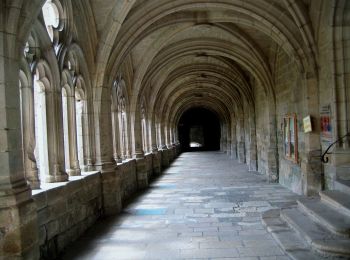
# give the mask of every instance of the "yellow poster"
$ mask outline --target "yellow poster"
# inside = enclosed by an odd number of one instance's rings
[[[312,117],[308,116],[304,118],[303,121],[304,133],[308,133],[313,131],[312,130],[311,118]]]

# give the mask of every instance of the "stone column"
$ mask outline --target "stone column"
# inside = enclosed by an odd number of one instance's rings
[[[34,112],[34,102],[33,87],[29,85],[25,85],[22,82],[21,86],[22,108],[22,131],[24,162],[24,166],[25,174],[26,178],[30,185],[31,189],[40,189],[40,182],[36,160],[34,153],[35,145],[35,135]]]
[[[254,109],[251,109],[249,116],[249,137],[250,141],[249,146],[250,155],[249,168],[250,171],[257,171],[257,146],[256,135],[255,116]]]
[[[142,147],[142,134],[141,119],[138,113],[139,112],[132,112],[131,115],[131,122],[132,124],[131,131],[130,135],[131,134],[133,146],[132,149],[133,153],[133,157],[137,159],[140,159],[144,158],[144,153]]]
[[[70,176],[77,176],[81,174],[78,157],[77,139],[76,126],[76,112],[75,101],[74,90],[71,95],[67,96],[67,111],[68,119],[67,117],[68,125],[68,131],[69,153],[69,164],[70,168],[66,170]]]
[[[134,112],[132,112],[132,129],[131,134],[133,138],[133,149],[134,153],[133,156],[136,160],[136,165],[137,179],[138,189],[144,189],[148,187],[148,175],[146,167],[146,164],[142,147],[142,135],[141,118],[138,110]]]
[[[96,155],[96,159],[95,164],[96,170],[102,170],[106,168],[114,168],[115,164],[113,156],[112,138],[111,115],[111,108],[110,104],[111,104],[110,96],[105,93],[110,91],[108,87],[100,87],[103,95],[100,100],[95,100],[94,103],[95,134]],[[99,89],[95,92],[100,91]]]
[[[323,177],[322,174],[322,164],[320,160],[321,148],[319,126],[320,126],[319,115],[319,109],[318,82],[316,78],[309,77],[305,79],[306,84],[304,104],[305,104],[305,115],[311,115],[315,122],[319,123],[313,126],[315,130],[310,133],[306,133],[304,137],[305,149],[305,154],[302,155],[301,165],[302,173],[302,187],[304,195],[316,195],[322,188]],[[349,156],[348,159],[349,162]]]
[[[171,127],[168,127],[166,128],[167,132],[166,130],[167,134],[166,132],[167,140],[167,145],[168,153],[169,163],[171,163],[174,159],[175,155],[174,154],[174,148],[172,140],[172,131]]]
[[[65,171],[64,154],[64,145],[62,113],[61,92],[60,90],[56,90],[56,86],[52,86],[51,89],[45,90],[46,100],[46,112],[47,131],[48,153],[48,163],[49,171],[46,175],[46,182],[62,182],[68,180],[68,176]]]
[[[154,121],[150,123],[151,125],[151,129],[150,127],[151,133],[151,144],[152,152],[156,152],[158,151],[157,140],[157,127],[155,121]]]
[[[21,136],[20,95],[18,81],[19,70],[17,54],[16,33],[13,28],[17,26],[7,25],[5,17],[9,20],[16,17],[20,9],[14,2],[11,7],[5,7],[5,2],[0,2],[0,15],[3,18],[0,22],[0,127],[0,228],[1,232],[0,245],[0,259],[39,259],[38,234],[37,215],[35,205],[31,197],[31,191],[24,177],[23,158]],[[16,20],[11,22],[16,25]]]
[[[122,160],[120,152],[121,151],[120,142],[120,138],[119,123],[118,112],[116,108],[113,108],[112,111],[112,118],[113,122],[112,122],[114,127],[113,132],[114,148],[115,150],[114,155],[114,159],[116,162],[117,163],[122,163]]]
[[[94,169],[94,165],[95,161],[94,162],[95,154],[95,149],[93,149],[95,146],[95,133],[94,122],[93,103],[91,99],[87,97],[87,99],[83,101],[85,102],[83,109],[83,120],[82,118],[83,126],[83,132],[84,138],[83,136],[84,144],[84,159],[85,157],[84,163],[87,166],[83,166],[87,169],[86,170],[90,171]],[[84,162],[79,162],[81,164]]]
[[[156,149],[157,149],[154,137],[152,133],[153,129],[152,131],[152,125],[153,125],[150,119],[151,118],[150,114],[148,117],[149,119],[150,120],[146,121],[147,134],[148,140],[148,151],[149,153],[153,152],[154,147]]]
[[[161,155],[161,162],[162,168],[167,168],[169,165],[169,161],[168,150],[166,145],[165,136],[165,127],[164,123],[160,123],[160,137]]]
[[[268,101],[269,103],[269,111],[268,124],[269,134],[268,136],[269,140],[267,150],[267,165],[268,177],[270,182],[278,182],[278,178],[279,164],[278,158],[277,137],[277,127],[275,102],[273,100],[271,96]]]
[[[238,149],[237,155],[238,153],[238,159],[240,163],[244,163],[246,162],[245,151],[245,147],[244,124],[244,118],[239,118],[237,122],[238,122],[237,127],[237,134],[238,144],[237,151]]]
[[[231,158],[235,159],[239,158],[237,156],[237,141],[236,128],[237,123],[233,114],[231,116],[231,149]]]
[[[156,139],[157,141],[156,134],[156,126],[154,121],[152,122],[150,122],[150,128],[151,134],[150,132],[151,140],[152,155],[153,171],[153,175],[155,176],[159,176],[161,172],[161,161],[160,154],[158,151],[157,144]]]
[[[101,172],[102,182],[103,208],[105,215],[113,215],[119,213],[122,207],[121,194],[121,172],[114,161],[113,154],[112,140],[111,109],[110,91],[109,87],[100,87],[94,90],[98,93],[98,92],[102,91],[100,99],[96,99],[94,102],[95,135],[96,152],[95,169]]]
[[[231,138],[230,123],[228,123],[226,127],[226,137],[227,135],[226,142],[226,151],[225,151],[228,156],[232,155],[231,154],[231,142],[232,142]]]
[[[75,101],[76,113],[76,119],[77,129],[82,129],[78,132],[77,130],[77,140],[78,148],[77,146],[78,153],[78,157],[80,169],[84,171],[87,171],[88,169],[85,163],[86,159],[86,143],[89,135],[85,135],[86,130],[87,130],[85,125],[84,122],[84,114],[85,104],[86,106],[85,100],[81,100],[78,102]]]

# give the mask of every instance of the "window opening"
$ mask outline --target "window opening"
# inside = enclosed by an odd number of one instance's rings
[[[66,170],[70,169],[70,153],[69,144],[70,146],[69,139],[69,131],[68,112],[68,101],[66,89],[63,88],[62,91],[62,102],[63,122],[63,128],[64,138],[65,162],[65,166]]]
[[[35,136],[36,144],[34,152],[36,158],[39,171],[39,177],[41,181],[45,180],[45,175],[49,172],[48,159],[48,152],[47,125],[46,102],[45,86],[39,79],[38,71],[34,77],[34,101],[35,123]]]
[[[81,165],[85,165],[84,158],[84,145],[83,118],[84,104],[84,100],[81,99],[80,95],[76,92],[75,104],[76,108],[76,129],[77,139],[78,159]]]

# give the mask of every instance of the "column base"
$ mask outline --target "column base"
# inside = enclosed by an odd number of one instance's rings
[[[29,185],[32,190],[35,189],[40,189],[40,179],[38,177],[38,170],[32,170],[34,171],[27,172],[26,177],[26,179]]]
[[[47,183],[64,182],[68,181],[69,177],[67,173],[65,173],[61,175],[50,175],[45,178],[45,180]]]
[[[79,169],[68,169],[67,172],[69,176],[80,176],[81,174],[81,170]]]

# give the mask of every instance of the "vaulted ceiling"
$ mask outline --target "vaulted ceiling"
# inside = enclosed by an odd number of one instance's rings
[[[135,111],[137,105],[144,95],[148,97],[147,104],[162,117],[175,122],[185,110],[193,106],[202,106],[210,108],[224,118],[231,114],[239,114],[243,109],[244,103],[252,104],[253,100],[252,81],[263,87],[266,95],[273,99],[274,67],[276,52],[282,49],[300,71],[314,73],[317,64],[313,28],[309,16],[311,5],[310,1],[282,0],[222,0],[218,1],[202,0],[139,0],[135,1],[103,0],[90,0],[91,7],[95,21],[99,42],[97,47],[99,51],[96,56],[97,69],[96,84],[101,86],[110,85],[123,66],[132,67],[130,102],[131,110]],[[314,9],[319,8],[314,1]]]

